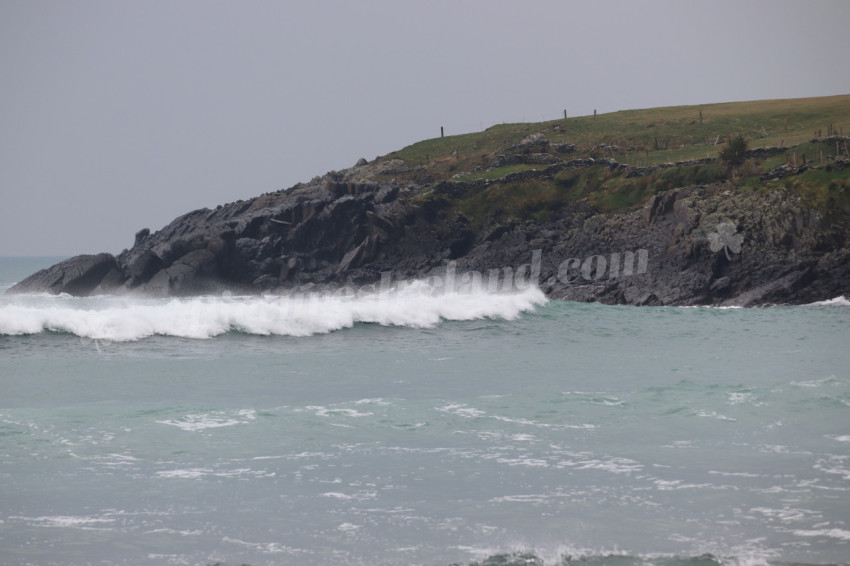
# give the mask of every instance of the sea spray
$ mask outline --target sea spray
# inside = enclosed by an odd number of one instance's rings
[[[130,341],[156,335],[203,339],[234,331],[256,335],[304,336],[327,333],[361,323],[374,323],[388,326],[433,327],[443,320],[469,320],[483,318],[498,318],[510,320],[546,302],[543,294],[536,286],[512,293],[492,293],[482,290],[465,293],[445,293],[422,282],[411,282],[395,292],[361,295],[338,294],[279,296],[233,296],[229,294],[177,299],[154,299],[104,296],[84,298],[61,296],[18,296],[0,301],[0,335],[36,334],[47,331],[68,333],[95,340]]]

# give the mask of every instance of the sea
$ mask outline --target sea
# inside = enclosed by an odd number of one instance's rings
[[[0,564],[5,565],[615,565],[792,565],[850,564],[850,301],[841,296],[810,305],[744,309],[616,306],[549,300],[534,286],[510,293],[444,293],[423,284],[381,293],[247,297],[227,293],[191,298],[90,297],[2,294],[12,283],[62,258],[0,258]]]

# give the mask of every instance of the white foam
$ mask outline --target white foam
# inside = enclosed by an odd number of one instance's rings
[[[753,393],[745,392],[732,392],[728,394],[729,398],[729,405],[746,404],[754,406],[763,406],[766,404],[758,400]]]
[[[743,472],[730,472],[712,471],[707,472],[710,474],[732,477],[758,478],[763,477],[762,475],[758,474]]]
[[[527,434],[514,434],[509,437],[513,440],[520,442],[534,442],[537,440],[533,435]]]
[[[164,478],[175,479],[198,479],[213,473],[213,470],[205,468],[194,468],[192,469],[183,469],[164,471],[157,472],[157,475]]]
[[[850,300],[849,300],[843,296],[841,296],[828,300],[820,301],[811,303],[804,306],[850,306]]]
[[[372,416],[374,413],[358,411],[354,409],[344,408],[330,408],[322,406],[306,406],[304,409],[315,412],[316,416],[324,417],[335,416],[343,416],[355,418],[362,417]]]
[[[29,518],[21,517],[9,517],[12,519],[24,519],[34,526],[43,527],[76,528],[86,530],[104,530],[104,525],[114,523],[114,520],[109,518],[88,516],[44,516],[40,517]]]
[[[846,541],[850,541],[850,531],[841,529],[834,528],[832,529],[796,530],[792,533],[797,536],[814,537],[826,537],[835,538]]]
[[[114,469],[122,469],[130,466],[134,466],[139,460],[136,458],[128,455],[118,454],[109,454],[102,456],[95,456],[91,459],[95,461],[103,467]]]
[[[349,500],[364,501],[377,498],[377,492],[371,491],[360,491],[352,495],[339,492],[326,492],[321,494],[322,497],[344,500]]]
[[[506,422],[525,425],[541,427],[547,428],[551,425],[543,423],[538,423],[534,421],[528,419],[522,418],[517,418],[507,417],[499,415],[492,415],[491,418],[501,421]]]
[[[750,509],[751,513],[758,513],[767,517],[778,520],[782,522],[795,522],[821,516],[819,512],[807,509],[798,509],[786,506],[780,509],[765,507],[757,507]]]
[[[311,554],[312,552],[308,550],[291,547],[277,543],[259,543],[249,542],[225,536],[222,539],[223,542],[240,545],[268,554],[277,554],[281,553],[290,554]]]
[[[175,426],[183,430],[191,432],[196,432],[212,428],[225,427],[248,423],[256,418],[256,412],[253,410],[241,410],[236,412],[220,412],[197,414],[190,414],[178,419],[172,419],[160,421],[154,421],[160,424]]]
[[[388,402],[382,398],[365,398],[367,399],[362,399],[355,402],[356,405],[364,405],[364,404],[380,406],[389,406],[393,403]]]
[[[631,459],[619,457],[616,457],[605,460],[593,459],[581,461],[576,463],[575,468],[580,470],[589,469],[595,469],[618,474],[630,474],[634,472],[638,472],[643,470],[643,465]]]
[[[437,411],[449,413],[466,418],[475,418],[485,416],[486,412],[480,410],[469,406],[465,404],[453,403],[442,407],[435,408]]]
[[[145,534],[176,534],[182,536],[196,536],[201,535],[205,532],[201,530],[179,530],[168,528],[160,528],[147,531],[145,531]]]
[[[796,381],[792,381],[791,384],[792,386],[803,387],[807,387],[812,388],[819,387],[827,383],[829,381],[826,379],[819,379],[821,380],[799,381],[801,382]]]
[[[539,458],[498,458],[497,462],[513,466],[542,467],[548,467],[549,465],[547,461]]]
[[[735,423],[736,419],[729,417],[727,417],[714,411],[699,410],[695,413],[697,417],[711,418],[724,421],[731,421]]]
[[[850,480],[850,456],[842,455],[830,455],[825,458],[818,460],[813,467],[818,470],[828,474],[841,475],[843,480]]]
[[[663,491],[667,491],[687,489],[693,489],[714,488],[713,484],[699,484],[685,483],[680,480],[666,480],[656,479],[654,482],[658,490]]]
[[[215,470],[208,468],[192,468],[188,469],[181,469],[162,471],[156,472],[158,477],[169,479],[201,479],[208,476],[223,478],[230,478],[246,476],[253,477],[275,477],[277,472],[270,472],[263,470],[254,470],[247,468],[241,468],[225,470]]]
[[[521,495],[509,495],[497,497],[490,500],[491,502],[498,503],[528,503],[539,504],[548,502],[551,498],[549,496],[541,494],[525,494]]]
[[[107,296],[80,298],[62,296],[20,295],[0,300],[0,335],[36,334],[47,331],[65,332],[96,340],[131,341],[155,335],[205,339],[233,331],[262,335],[305,336],[326,333],[350,327],[359,322],[423,328],[433,327],[441,322],[493,318],[512,320],[546,302],[545,295],[536,287],[512,294],[480,292],[436,294],[426,285],[409,285],[400,291],[359,297],[335,296],[304,296],[200,297],[185,299],[148,299]]]
[[[543,428],[570,429],[589,430],[597,427],[591,424],[568,425],[541,423],[527,419],[521,418],[515,418],[498,415],[490,415],[483,411],[462,403],[451,403],[441,407],[435,407],[434,410],[445,413],[449,413],[464,418],[485,418],[522,425]]]

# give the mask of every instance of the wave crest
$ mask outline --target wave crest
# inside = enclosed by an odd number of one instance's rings
[[[828,300],[820,301],[809,304],[805,306],[850,306],[850,301],[842,295],[838,297]]]
[[[432,327],[445,320],[450,321],[496,318],[511,320],[547,301],[542,292],[534,287],[515,293],[439,293],[423,284],[410,286],[402,291],[357,297],[328,295],[217,297],[210,296],[181,299],[149,299],[118,297],[18,296],[0,301],[0,335],[38,334],[47,331],[64,332],[96,340],[131,341],[155,335],[203,339],[234,331],[258,335],[305,336],[326,333],[350,327],[358,323],[375,323],[388,326]]]

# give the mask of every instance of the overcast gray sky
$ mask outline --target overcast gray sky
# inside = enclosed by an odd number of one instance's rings
[[[0,0],[0,256],[117,252],[132,245],[134,233],[145,226],[157,230],[182,213],[283,188],[437,135],[442,125],[448,134],[474,132],[497,123],[556,119],[566,108],[571,116],[633,108],[850,93],[848,66],[850,2],[764,1],[760,2],[506,1],[217,1],[76,1]]]

